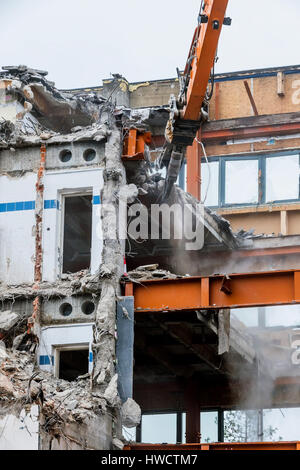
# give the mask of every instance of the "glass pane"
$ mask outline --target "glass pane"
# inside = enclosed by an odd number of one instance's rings
[[[265,410],[264,415],[264,440],[271,440],[276,441],[281,440],[285,441],[300,440],[300,429],[299,425],[300,415],[300,408],[286,408],[282,409],[277,409]],[[267,437],[271,434],[271,439]]]
[[[201,422],[200,420],[201,426],[201,442],[217,442],[218,440],[218,414],[215,410],[211,412],[201,412]]]
[[[226,161],[225,168],[225,203],[227,204],[258,203],[258,160],[240,160],[238,161]]]
[[[211,162],[207,163],[201,163],[201,201],[207,206],[218,206],[219,188],[219,162]]]
[[[266,202],[279,200],[298,199],[299,195],[299,155],[293,155],[291,156],[286,156],[267,158],[266,161]]]
[[[290,326],[300,326],[300,305],[288,305],[282,306],[272,306],[266,307],[266,327],[282,326],[286,327]]]
[[[147,443],[176,443],[176,414],[158,414],[154,415],[142,415],[142,442]]]
[[[236,318],[241,322],[247,327],[257,327],[258,325],[258,309],[259,308],[256,307],[252,308],[244,308],[232,309],[231,311],[231,315]]]
[[[252,442],[259,441],[262,437],[258,435],[259,433],[259,422],[261,419],[262,412],[258,410],[233,410],[229,411],[224,411],[224,442]]]
[[[182,413],[182,443],[186,443],[186,413]]]

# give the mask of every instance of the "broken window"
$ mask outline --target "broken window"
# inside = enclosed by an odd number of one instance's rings
[[[57,356],[56,354],[57,364],[57,376],[61,379],[71,381],[76,380],[77,377],[88,373],[89,367],[89,351],[88,347],[81,348],[77,349],[73,349],[69,348],[57,350]]]
[[[258,160],[242,159],[244,160],[227,160],[225,163],[225,204],[241,204],[258,203]]]
[[[64,196],[64,218],[63,241],[63,264],[62,273],[73,273],[90,267],[91,253],[92,221],[92,194],[80,195]]]
[[[201,163],[201,201],[207,206],[219,206],[219,161],[211,161],[208,163]]]
[[[266,202],[269,202],[283,200],[291,200],[299,198],[299,155],[285,155],[287,156],[271,157],[266,159]]]

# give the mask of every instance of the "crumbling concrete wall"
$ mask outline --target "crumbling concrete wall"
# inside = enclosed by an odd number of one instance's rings
[[[29,178],[31,208],[24,215],[28,222],[19,239],[20,250],[30,238],[32,247],[30,254],[20,251],[14,265],[29,258],[30,270],[21,277],[16,268],[16,277],[7,277],[7,266],[3,266],[2,271],[6,276],[0,279],[0,297],[8,314],[7,320],[0,331],[4,349],[0,364],[2,389],[0,408],[2,415],[13,414],[17,416],[28,404],[37,403],[40,409],[40,445],[42,449],[108,449],[114,445],[121,446],[121,420],[120,416],[121,404],[117,389],[115,341],[116,317],[116,300],[119,295],[119,280],[123,272],[124,242],[119,235],[120,222],[118,218],[119,190],[126,184],[125,171],[121,162],[122,134],[116,123],[112,100],[89,95],[73,97],[59,92],[44,77],[44,73],[27,69],[11,68],[6,72],[9,79],[6,84],[18,99],[23,100],[25,95],[33,107],[17,117],[15,124],[5,121],[6,125],[0,129],[0,174],[10,187],[11,181],[15,181],[15,190],[4,203],[2,214],[8,209],[12,227],[17,210],[24,209],[24,201],[17,206],[20,184]],[[60,276],[58,249],[61,226],[61,206],[59,196],[65,192],[92,190],[93,206],[92,261],[89,271]],[[93,356],[93,371],[74,382],[68,382],[54,377],[52,365],[53,343],[49,344],[51,352],[47,352],[43,344],[44,326],[57,325],[71,326],[74,321],[90,327],[88,343]],[[78,307],[89,296],[96,306],[92,317],[84,319],[82,314],[62,320],[56,312],[51,313],[51,309],[57,309],[60,301],[75,296]],[[41,165],[40,147],[46,146],[46,156],[40,181],[37,176]],[[85,159],[85,150],[93,149],[97,155],[93,162]],[[41,357],[50,355],[50,367],[40,367]],[[72,152],[72,158],[67,161],[60,159],[61,150]],[[32,117],[32,128],[24,126],[24,117],[26,113]],[[2,228],[3,246],[9,247],[5,224]],[[37,208],[36,189],[42,190],[42,204]],[[42,244],[37,243],[36,221]],[[34,220],[34,209],[38,210],[39,221]],[[34,277],[34,266],[42,274]],[[36,328],[28,328],[28,317]],[[35,306],[38,306],[38,315],[34,316]],[[19,83],[12,82],[18,76]],[[28,87],[24,88],[24,76]],[[93,339],[91,326],[94,322]]]

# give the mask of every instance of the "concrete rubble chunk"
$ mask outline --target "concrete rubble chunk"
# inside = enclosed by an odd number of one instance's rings
[[[0,313],[0,331],[8,331],[14,326],[15,326],[19,319],[19,315],[9,310],[1,312]]]
[[[13,396],[14,394],[14,390],[13,385],[7,376],[1,373],[0,374],[0,396]]]
[[[112,443],[113,447],[117,450],[123,450],[124,445],[122,441],[120,439],[114,438],[112,441]]]
[[[71,400],[67,403],[66,408],[68,410],[72,410],[76,408],[78,404],[78,401],[76,400]]]
[[[160,265],[156,264],[149,264],[151,265],[146,265],[140,266],[135,269],[138,271],[155,271],[158,267]]]
[[[0,341],[0,363],[5,360],[8,356],[7,352],[6,351],[6,347],[4,341]]]
[[[141,409],[139,405],[131,398],[128,398],[124,404],[122,405],[121,412],[122,424],[127,427],[130,428],[138,426],[141,420]]]
[[[104,393],[104,397],[111,406],[115,406],[117,405],[119,401],[118,392],[117,388],[118,374],[115,374],[112,378],[109,384]]]
[[[134,270],[128,272],[128,278],[134,280],[141,281],[149,279],[161,278],[166,279],[175,279],[178,277],[183,277],[172,273],[170,271],[163,269],[158,269],[159,264],[152,264],[150,265],[140,266],[138,267]]]

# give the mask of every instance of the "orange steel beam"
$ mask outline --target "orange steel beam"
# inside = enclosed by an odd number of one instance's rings
[[[134,128],[128,130],[128,135],[124,139],[123,148],[123,152],[122,159],[139,160],[143,160],[144,156],[145,144],[151,143],[151,132],[142,132]]]
[[[244,442],[222,443],[202,443],[180,444],[133,444],[124,446],[124,450],[128,451],[133,450],[163,451],[164,450],[172,451],[211,450],[300,450],[300,441],[280,441],[278,442]]]
[[[208,130],[202,127],[202,133],[201,138],[204,143],[216,143],[222,141],[237,139],[243,139],[261,137],[268,137],[280,135],[291,135],[296,134],[300,132],[300,123],[296,122],[297,123],[278,124],[258,126],[254,127],[249,127],[238,129],[226,128],[218,130]]]
[[[198,120],[205,95],[212,67],[213,67],[218,42],[222,27],[228,2],[228,0],[206,0],[203,13],[208,16],[208,22],[202,24],[197,27],[194,35],[193,42],[194,42],[199,32],[195,53],[191,65],[190,80],[187,91],[187,98],[186,105],[181,114],[181,118],[189,120]]]
[[[154,280],[147,280],[140,284],[133,284],[133,290],[136,313],[143,312],[152,312],[156,313],[188,310],[205,309],[234,308],[269,305],[279,305],[300,303],[300,270],[286,270],[284,271],[275,271],[239,274],[233,274],[229,276],[218,275],[207,277],[189,277],[176,279]]]

